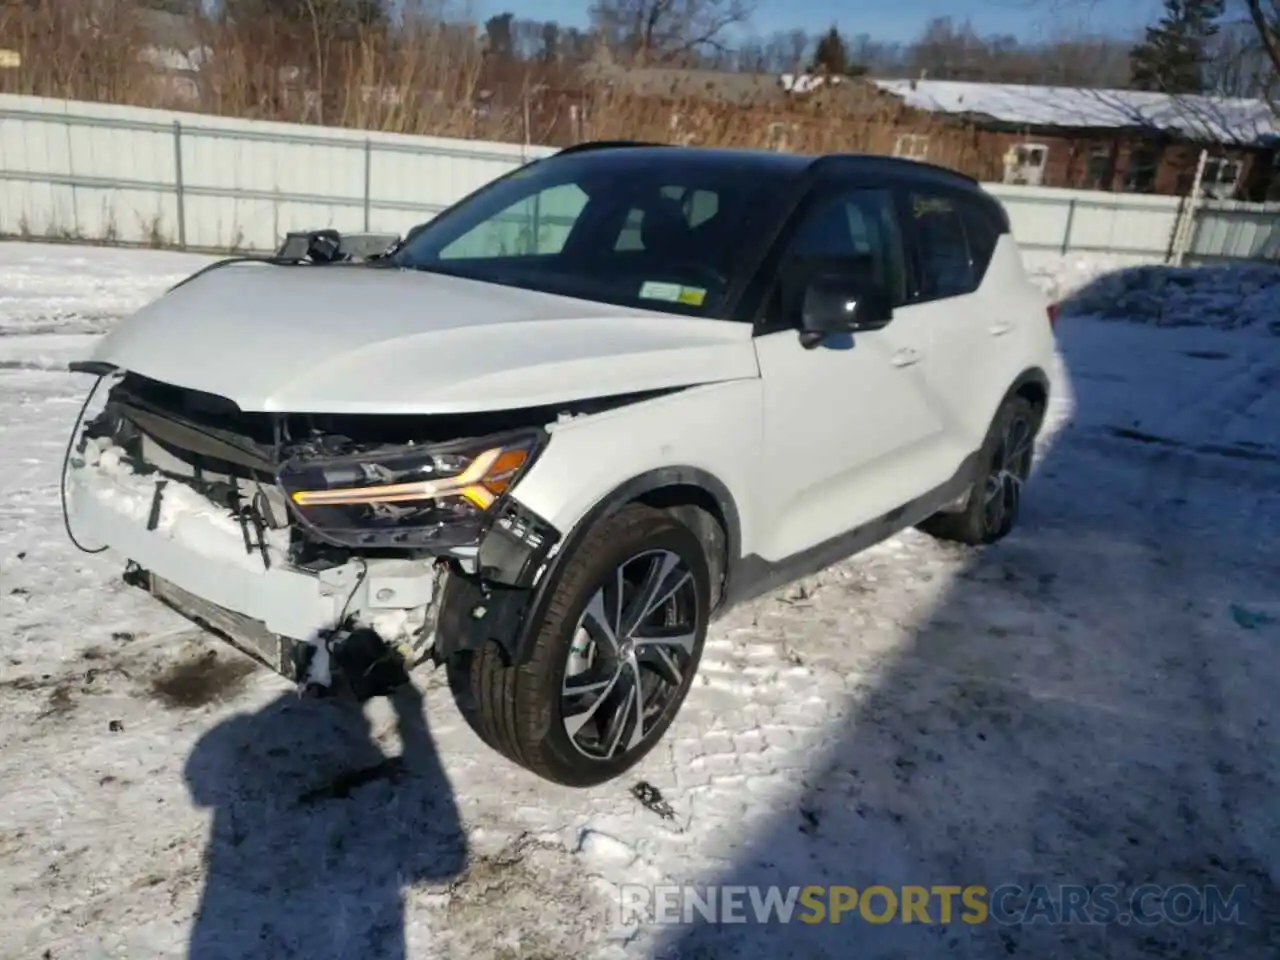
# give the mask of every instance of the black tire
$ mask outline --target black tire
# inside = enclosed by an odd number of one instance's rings
[[[453,656],[446,665],[449,684],[466,720],[487,745],[540,777],[565,786],[588,787],[614,779],[641,760],[663,736],[687,696],[702,653],[709,614],[710,575],[700,538],[669,513],[634,503],[613,514],[589,532],[552,583],[547,615],[536,630],[532,654],[527,664],[507,666],[496,644]],[[653,608],[669,620],[676,605],[692,618],[692,627],[681,635],[692,638],[687,655],[652,642],[635,656],[661,654],[671,682],[662,682],[662,710],[652,724],[640,719],[642,740],[632,748],[612,757],[588,756],[566,727],[565,697],[588,697],[564,692],[572,657],[584,657],[583,644],[604,651],[608,639],[583,639],[580,626],[590,619],[587,606],[601,600],[591,611],[603,610],[609,590],[617,597],[618,570],[639,571],[671,555],[684,566],[673,568],[668,580],[681,582],[669,599]],[[574,712],[602,717],[611,712],[605,695],[621,696],[625,685],[640,680],[637,690],[645,690],[638,660],[618,659],[614,685],[598,697],[602,705]],[[604,654],[600,654],[601,676],[609,671]],[[617,620],[632,607],[617,605]],[[663,670],[652,668],[656,685]],[[618,736],[635,729],[622,726]],[[585,686],[604,686],[603,679]],[[637,720],[633,713],[623,723]]]
[[[1026,398],[1016,395],[1005,400],[994,418],[979,456],[979,465],[963,511],[956,513],[935,513],[917,527],[938,539],[974,546],[993,543],[1007,536],[1017,522],[1024,486],[1029,474],[1041,417],[1035,406]],[[1018,449],[1010,451],[1007,444],[1015,435],[1019,424],[1025,428],[1025,445],[1017,443]],[[989,500],[990,484],[999,481],[999,492]],[[990,508],[997,502],[1003,508],[996,516]]]

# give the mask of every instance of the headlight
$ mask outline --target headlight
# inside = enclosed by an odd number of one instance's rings
[[[400,447],[389,451],[329,459],[293,458],[282,466],[277,477],[295,515],[321,539],[344,546],[382,546],[401,547],[453,545],[473,541],[486,512],[516,482],[540,452],[545,435],[539,430],[446,444]]]

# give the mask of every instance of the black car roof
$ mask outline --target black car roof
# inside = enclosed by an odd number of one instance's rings
[[[977,181],[957,171],[923,162],[901,158],[863,154],[834,154],[816,155],[779,152],[760,149],[743,149],[696,147],[614,141],[580,143],[553,156],[591,155],[595,160],[626,167],[675,162],[691,166],[718,166],[727,164],[756,171],[761,175],[788,178],[798,177],[810,171],[816,172],[845,170],[961,187],[982,193]]]

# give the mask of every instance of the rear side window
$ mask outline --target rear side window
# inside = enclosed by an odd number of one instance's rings
[[[920,258],[920,299],[927,301],[966,294],[976,289],[978,282],[958,201],[950,196],[913,190],[909,195],[909,209],[914,225]]]
[[[989,265],[1000,236],[1005,232],[1005,225],[999,211],[978,199],[965,197],[958,200],[968,242],[976,286],[981,284]]]

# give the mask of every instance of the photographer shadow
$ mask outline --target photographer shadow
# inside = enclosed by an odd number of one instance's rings
[[[205,883],[190,939],[190,960],[375,957],[384,960],[406,957],[405,890],[415,884],[448,882],[466,867],[467,845],[449,783],[440,765],[425,719],[421,693],[411,684],[392,696],[402,753],[391,757],[380,748],[362,709],[283,695],[256,712],[230,717],[199,740],[185,767],[186,780],[195,804],[214,810],[205,861]]]

